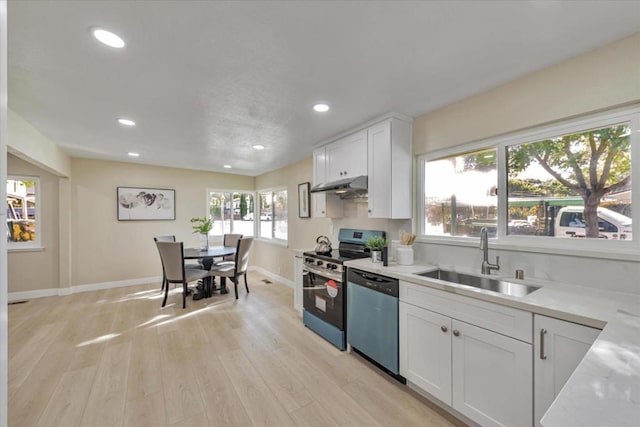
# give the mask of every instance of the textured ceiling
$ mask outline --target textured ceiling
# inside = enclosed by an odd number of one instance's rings
[[[314,144],[392,110],[413,117],[640,31],[640,1],[501,1],[449,2],[245,1],[20,1],[8,1],[9,61],[9,106],[72,156],[136,162],[253,175],[264,173],[310,155]],[[99,44],[88,32],[91,26],[100,26],[118,33],[128,45],[119,51]],[[332,110],[323,114],[313,113],[311,106],[320,100],[329,104]],[[137,127],[125,128],[115,121],[119,116],[135,119]],[[142,154],[135,160],[125,154],[131,150]],[[260,152],[251,149],[253,143],[267,146]],[[231,164],[233,169],[223,169],[222,164]]]

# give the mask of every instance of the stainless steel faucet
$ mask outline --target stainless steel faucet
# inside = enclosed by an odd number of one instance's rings
[[[496,270],[496,271],[500,269],[499,262],[499,257],[496,257],[496,264],[491,264],[488,259],[488,231],[486,227],[482,227],[480,234],[480,248],[483,252],[483,259],[481,269],[482,274],[490,274],[492,270]]]

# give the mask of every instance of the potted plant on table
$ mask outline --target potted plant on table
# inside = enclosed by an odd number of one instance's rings
[[[211,230],[213,226],[213,220],[209,218],[205,217],[200,218],[195,216],[195,218],[191,218],[190,222],[192,223],[193,233],[200,233],[200,250],[208,250],[209,244],[208,237]]]
[[[371,256],[372,262],[382,262],[382,252],[383,248],[387,246],[387,242],[386,239],[380,236],[372,236],[365,242],[365,246],[370,249]]]

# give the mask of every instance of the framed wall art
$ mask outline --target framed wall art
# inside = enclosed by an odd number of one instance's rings
[[[169,189],[161,189],[137,187],[117,187],[117,217],[119,221],[158,220],[175,220],[175,190]]]
[[[310,182],[306,182],[298,185],[298,198],[299,218],[310,218]]]

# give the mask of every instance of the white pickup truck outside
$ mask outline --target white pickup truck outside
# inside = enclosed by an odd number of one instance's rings
[[[632,240],[632,222],[631,218],[606,208],[597,208],[600,238],[619,240]],[[580,206],[563,207],[559,210],[555,220],[555,236],[564,238],[579,237],[585,237],[585,229],[586,225],[584,221],[583,214],[584,207]]]

